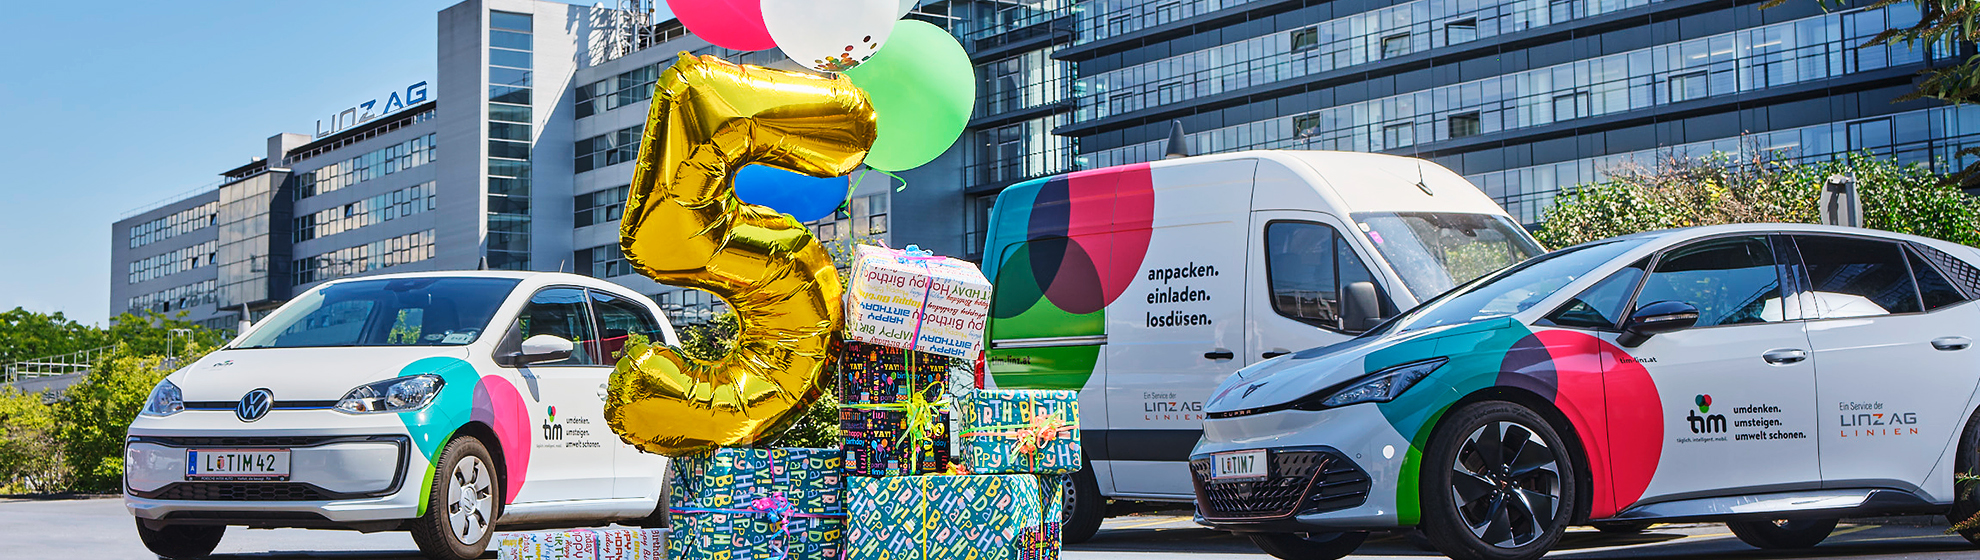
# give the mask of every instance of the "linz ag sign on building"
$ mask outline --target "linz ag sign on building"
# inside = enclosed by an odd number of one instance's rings
[[[405,87],[403,92],[393,90],[382,102],[378,99],[369,100],[334,114],[326,128],[324,120],[318,120],[316,124],[315,138],[322,138],[391,113],[425,102],[428,95],[428,81],[421,81]]]

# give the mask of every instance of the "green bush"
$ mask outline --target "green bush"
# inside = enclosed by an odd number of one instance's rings
[[[59,492],[67,487],[66,466],[63,462],[56,436],[56,423],[53,406],[45,404],[43,393],[27,393],[10,386],[0,388],[0,494]]]
[[[65,464],[72,476],[70,489],[86,492],[116,492],[120,490],[123,470],[123,444],[130,424],[144,404],[152,388],[171,371],[166,358],[158,355],[137,353],[131,346],[121,344],[94,364],[91,373],[64,392],[61,400],[54,408],[58,439]],[[196,356],[205,354],[205,347],[194,347],[188,354]]]
[[[1563,189],[1546,212],[1537,237],[1551,247],[1559,248],[1620,235],[1669,228],[1739,223],[1817,223],[1819,194],[1828,177],[1839,174],[1854,177],[1861,194],[1867,227],[1980,246],[1980,201],[1948,183],[1945,177],[1922,165],[1904,165],[1862,154],[1824,161],[1791,164],[1761,156],[1738,160],[1722,153],[1699,159],[1668,159],[1654,168],[1611,169],[1609,181]]]

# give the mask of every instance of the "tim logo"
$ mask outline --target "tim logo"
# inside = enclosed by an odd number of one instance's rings
[[[564,428],[562,424],[556,421],[556,411],[554,405],[547,408],[547,414],[546,419],[541,427],[544,440],[562,440],[564,436]]]
[[[1687,418],[1691,432],[1695,434],[1718,433],[1725,433],[1728,429],[1728,422],[1724,415],[1700,415],[1709,413],[1712,402],[1710,395],[1702,394],[1696,396],[1694,400],[1697,410],[1688,413]]]

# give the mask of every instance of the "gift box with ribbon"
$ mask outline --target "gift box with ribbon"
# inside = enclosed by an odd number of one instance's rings
[[[1053,560],[1058,554],[1059,488],[1055,478],[1019,474],[1015,475],[938,475],[848,479],[848,515],[846,560]]]
[[[515,533],[499,533],[495,540],[498,560],[661,560],[666,558],[666,543],[667,531],[663,529],[613,528],[609,529],[575,529],[571,530]]]
[[[990,303],[991,285],[976,266],[965,261],[933,255],[914,246],[899,250],[864,245],[856,247],[847,293],[846,336],[851,340],[972,360],[980,354]]]
[[[838,559],[842,550],[845,510],[839,449],[743,449],[727,448],[672,460],[671,533],[668,543],[669,559],[744,558],[811,560]]]
[[[846,474],[869,476],[896,476],[939,473],[944,470],[951,456],[948,405],[943,395],[949,370],[962,362],[952,358],[872,344],[847,342],[840,356],[839,370],[840,422]]]
[[[975,473],[1018,473],[1069,474],[1077,471],[1083,466],[1077,411],[1078,393],[1074,391],[1036,390],[990,390],[973,392],[958,401],[960,443],[969,471]]]

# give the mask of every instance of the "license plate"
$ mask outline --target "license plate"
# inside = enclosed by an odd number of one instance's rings
[[[1267,450],[1251,450],[1212,455],[1212,468],[1211,478],[1216,479],[1245,478],[1261,478],[1267,476]]]
[[[290,449],[188,449],[186,480],[271,480],[286,481],[290,475]]]

